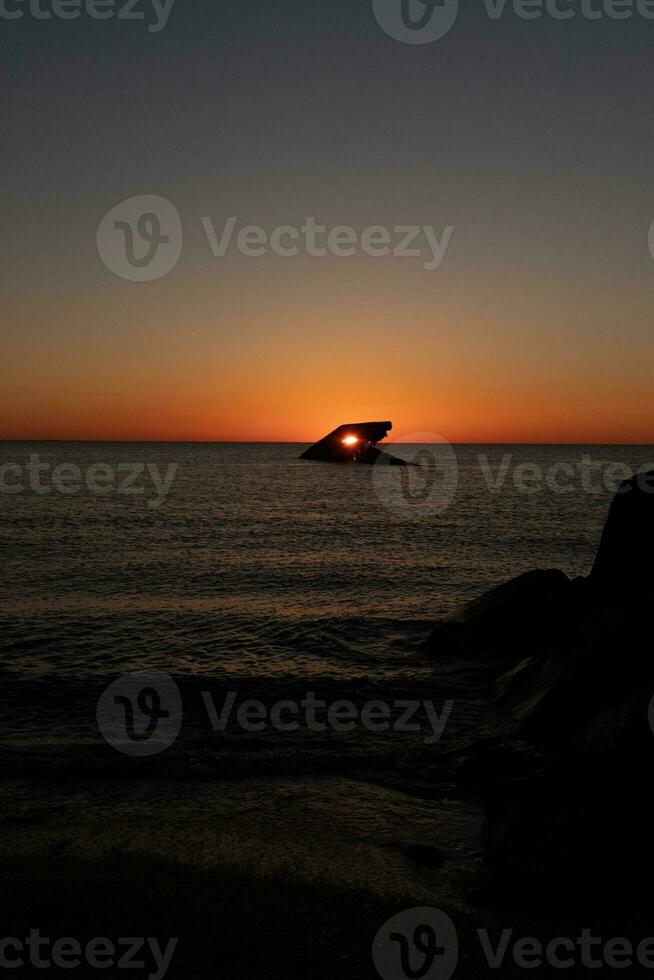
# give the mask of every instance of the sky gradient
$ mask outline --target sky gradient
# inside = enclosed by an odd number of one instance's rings
[[[438,42],[418,46],[399,43],[380,30],[369,3],[346,0],[177,0],[164,31],[149,34],[143,21],[2,21],[3,143],[3,384],[0,389],[0,438],[312,441],[342,422],[391,418],[396,436],[429,431],[455,442],[654,442],[651,381],[654,364],[654,263],[648,249],[648,229],[654,217],[654,130],[651,124],[651,67],[654,50],[654,20],[522,20],[509,10],[493,22],[480,4],[463,5],[453,30]],[[200,219],[210,216],[219,230],[230,215],[271,232],[278,225],[301,226],[308,216],[332,226],[452,225],[455,229],[441,266],[428,272],[416,257],[246,257],[233,248],[222,258],[213,256]],[[127,197],[153,194],[171,200],[181,215],[185,241],[180,261],[165,278],[138,284],[116,277],[98,258],[95,232],[104,214]]]

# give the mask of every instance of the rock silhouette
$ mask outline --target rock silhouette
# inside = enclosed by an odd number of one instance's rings
[[[611,506],[591,575],[592,583],[605,594],[617,596],[624,602],[632,591],[637,599],[642,598],[642,593],[650,588],[652,576],[652,557],[654,545],[654,471],[648,471],[623,482],[615,496]]]
[[[562,909],[576,907],[624,910],[627,896],[637,905],[637,893],[648,894],[654,871],[654,841],[651,830],[654,742],[649,707],[654,689],[654,657],[650,641],[649,593],[653,583],[651,546],[654,540],[654,472],[623,483],[612,504],[590,578],[571,581],[560,571],[530,572],[485,594],[436,627],[427,643],[428,649],[443,654],[453,647],[485,658],[491,667],[497,704],[507,710],[509,734],[473,745],[459,761],[458,776],[482,801],[488,817],[488,858],[493,888],[506,899]]]
[[[535,570],[526,573],[489,591],[455,612],[438,624],[425,644],[427,650],[439,653],[446,647],[454,652],[480,655],[494,665],[498,661],[512,661],[525,652],[525,637],[532,633],[532,646],[544,647],[564,625],[572,611],[575,589],[566,574],[559,570]]]

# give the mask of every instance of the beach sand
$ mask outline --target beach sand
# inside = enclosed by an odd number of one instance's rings
[[[3,833],[0,854],[5,935],[24,936],[33,928],[50,937],[140,936],[180,937],[168,977],[376,977],[369,950],[377,930],[396,911],[418,905],[438,905],[466,918],[470,913],[463,896],[481,877],[480,813],[472,804],[407,798],[406,793],[352,779],[326,776],[314,778],[261,778],[219,782],[93,779],[72,781],[11,779],[3,781]],[[441,868],[418,867],[401,852],[403,840],[438,840],[446,861]]]

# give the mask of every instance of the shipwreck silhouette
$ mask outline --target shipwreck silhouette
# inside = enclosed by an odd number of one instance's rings
[[[393,425],[389,420],[381,422],[366,422],[341,425],[303,452],[299,458],[309,460],[344,463],[351,462],[368,464],[381,463],[404,466],[409,465],[406,461],[377,449],[377,443],[384,439]]]

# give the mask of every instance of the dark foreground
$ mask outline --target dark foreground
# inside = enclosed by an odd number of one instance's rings
[[[409,780],[389,764],[383,778],[299,772],[227,780],[204,762],[154,780],[146,770],[134,779],[117,770],[103,778],[79,768],[6,777],[2,784],[1,915],[4,936],[23,940],[36,930],[50,942],[70,936],[82,947],[104,937],[116,954],[78,975],[125,976],[117,957],[129,937],[153,937],[161,950],[176,939],[165,973],[148,950],[136,952],[132,976],[195,978],[362,978],[379,976],[370,952],[379,929],[397,912],[427,906],[448,914],[458,933],[458,962],[442,969],[442,937],[430,969],[416,946],[407,966],[386,969],[383,980],[496,977],[586,975],[649,976],[654,965],[649,889],[652,878],[651,789],[654,755],[648,710],[654,682],[649,636],[649,594],[653,496],[632,485],[615,500],[591,578],[571,581],[557,570],[530,573],[489,593],[434,629],[424,648],[433,658],[470,658],[486,671],[491,708],[506,714],[505,730],[448,753],[435,748],[415,762],[422,778]],[[44,966],[23,950],[23,968],[5,962],[7,976],[44,976]],[[507,955],[494,967],[483,950],[479,929],[495,948],[505,932]],[[531,960],[516,962],[514,942],[523,938]],[[549,957],[538,957],[538,946],[564,939]],[[47,975],[71,976],[70,967],[52,967]]]

